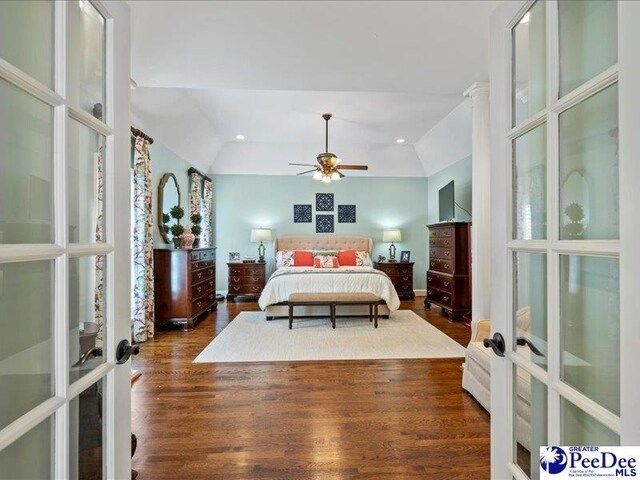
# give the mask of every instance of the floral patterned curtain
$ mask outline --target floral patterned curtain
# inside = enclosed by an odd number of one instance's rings
[[[154,292],[153,269],[153,236],[151,164],[149,153],[149,142],[141,137],[135,137],[133,168],[133,230],[132,234],[133,244],[133,278],[134,286],[132,308],[132,328],[134,341],[143,342],[154,336]]]
[[[203,177],[196,171],[190,169],[191,190],[190,191],[190,216],[194,214],[201,214],[204,219],[204,215],[201,210],[202,196],[202,183]]]
[[[94,308],[95,314],[95,322],[98,326],[98,331],[96,339],[96,346],[101,348],[103,344],[104,308],[104,276],[105,256],[101,255],[96,257],[95,266]],[[97,175],[96,184],[96,225],[95,236],[96,242],[105,242],[104,231],[104,146],[103,144],[95,155]]]
[[[202,217],[203,215],[203,229],[201,245],[207,247],[212,246],[213,242],[213,185],[211,180],[205,179],[203,184],[204,188],[204,201]]]

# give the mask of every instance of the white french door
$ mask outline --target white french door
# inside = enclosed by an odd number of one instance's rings
[[[500,337],[493,336],[496,351],[491,364],[492,479],[539,478],[539,447],[543,445],[640,445],[640,395],[638,371],[640,364],[640,323],[636,317],[640,309],[640,218],[638,214],[640,175],[640,54],[640,2],[542,0],[501,4],[491,15],[490,30],[491,117],[492,135],[492,333],[503,335],[504,357],[500,357]]]
[[[120,2],[66,1],[0,1],[0,479],[37,479],[130,478],[130,365],[117,366],[116,349],[120,340],[130,338],[129,245],[129,88],[130,39],[128,6]]]

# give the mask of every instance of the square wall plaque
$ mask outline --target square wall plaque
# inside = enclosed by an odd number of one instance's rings
[[[334,211],[334,193],[316,193],[316,211]]]
[[[316,233],[334,233],[334,215],[326,215],[322,214],[320,215],[316,215]]]

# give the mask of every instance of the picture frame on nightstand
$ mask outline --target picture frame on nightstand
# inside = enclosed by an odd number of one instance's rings
[[[229,252],[229,262],[239,262],[240,260],[240,252]]]
[[[410,251],[401,251],[400,260],[401,263],[409,263],[410,261]]]

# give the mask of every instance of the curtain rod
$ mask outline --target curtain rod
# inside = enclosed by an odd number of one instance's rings
[[[190,175],[193,173],[197,173],[205,180],[212,182],[211,178],[205,175],[194,167],[190,167],[188,170],[188,174]]]
[[[135,136],[141,137],[142,138],[146,140],[152,145],[154,141],[153,138],[149,136],[137,128],[131,127],[131,133]]]

